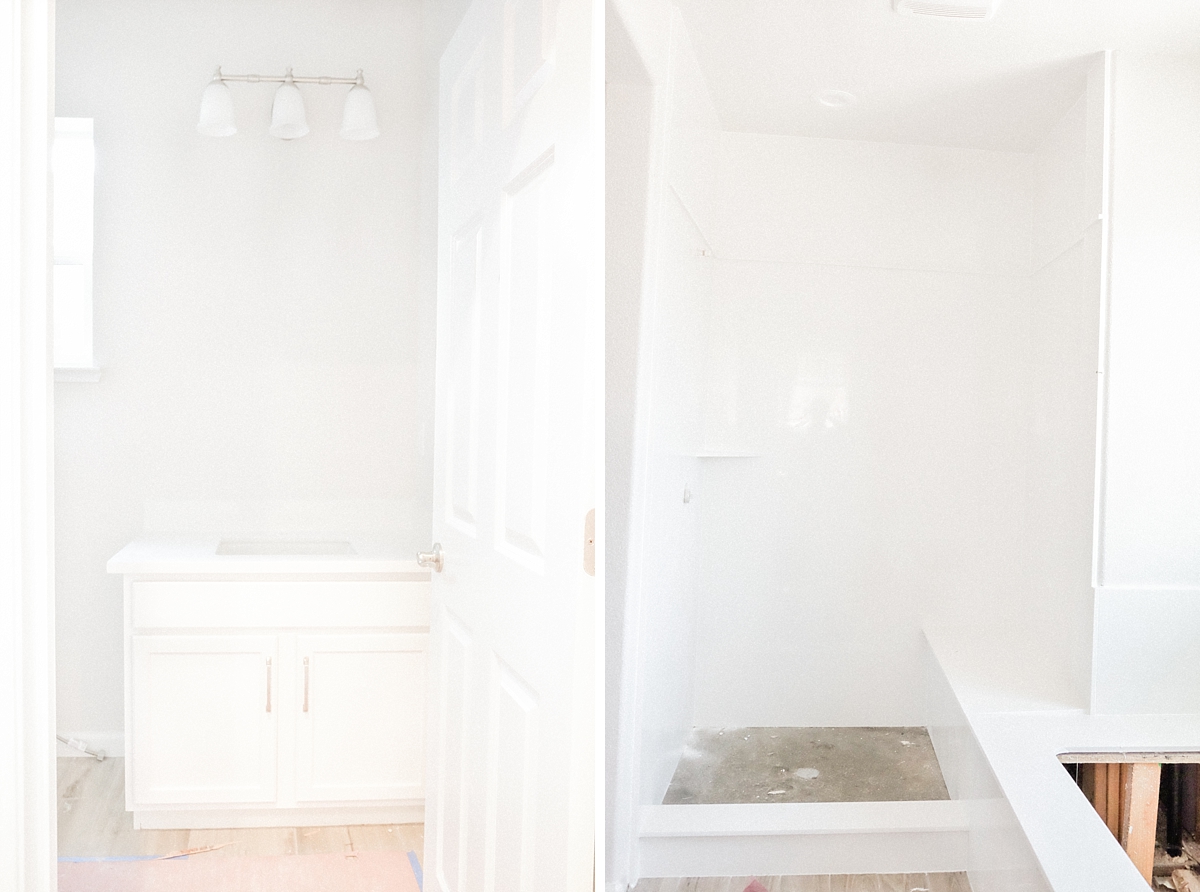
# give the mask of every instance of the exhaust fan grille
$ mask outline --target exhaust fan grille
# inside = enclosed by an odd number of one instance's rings
[[[895,11],[903,14],[979,20],[991,18],[1000,0],[957,0],[957,2],[941,2],[941,0],[895,0]]]

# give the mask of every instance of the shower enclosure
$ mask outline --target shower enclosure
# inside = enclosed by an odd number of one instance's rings
[[[924,636],[931,632],[1054,657],[1036,667],[1044,695],[1065,703],[1086,703],[1100,281],[1104,58],[1089,56],[1037,75],[1053,106],[1032,121],[992,103],[978,139],[948,139],[934,125],[937,97],[921,109],[890,112],[891,130],[840,137],[839,124],[781,123],[764,133],[728,123],[737,104],[721,74],[721,42],[732,39],[706,2],[610,5],[607,54],[609,399],[608,871],[610,880],[717,873],[839,873],[967,869],[968,792],[957,777],[953,735],[940,726]],[[781,81],[760,88],[812,92],[829,84]],[[791,822],[786,853],[765,838]],[[765,11],[759,28],[779,27]]]

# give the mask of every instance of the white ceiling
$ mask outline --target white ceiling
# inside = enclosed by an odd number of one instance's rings
[[[1087,57],[1104,49],[1200,55],[1200,3],[1195,0],[1003,0],[993,20],[982,22],[903,16],[892,11],[891,0],[678,0],[723,127],[732,130],[1021,151],[1031,150],[1081,91]],[[842,89],[857,95],[857,104],[841,111],[824,107],[812,98],[815,90]]]

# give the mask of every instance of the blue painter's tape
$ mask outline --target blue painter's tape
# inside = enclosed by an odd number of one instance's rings
[[[407,855],[419,888],[423,892],[423,872],[417,854],[413,851],[409,851]]]

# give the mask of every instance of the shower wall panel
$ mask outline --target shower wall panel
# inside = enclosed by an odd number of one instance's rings
[[[919,641],[922,626],[952,627],[960,637],[1008,654],[1013,663],[1038,664],[1036,697],[1070,705],[1083,703],[1089,661],[1091,520],[1101,253],[1100,198],[1103,145],[1103,62],[1097,61],[1084,91],[1032,154],[723,133],[711,149],[715,188],[693,207],[718,260],[710,313],[703,418],[701,511],[704,559],[697,645],[696,725],[853,725],[922,723]]]
[[[962,622],[992,613],[1020,585],[1028,373],[1028,289],[1016,277],[806,264],[720,261],[715,285],[711,332],[725,363],[711,403],[721,415],[719,424],[751,457],[706,458],[700,500],[704,545],[696,688],[697,726],[781,725],[902,725],[923,723],[918,655],[922,623],[934,617]]]
[[[1032,156],[987,151],[722,133],[711,161],[716,187],[694,212],[718,259],[710,314],[704,414],[703,475],[699,499],[703,536],[695,715],[697,726],[921,724],[920,629],[931,621],[985,628],[1023,588],[1026,577],[1024,523],[1031,363],[1031,267],[1033,166]]]

